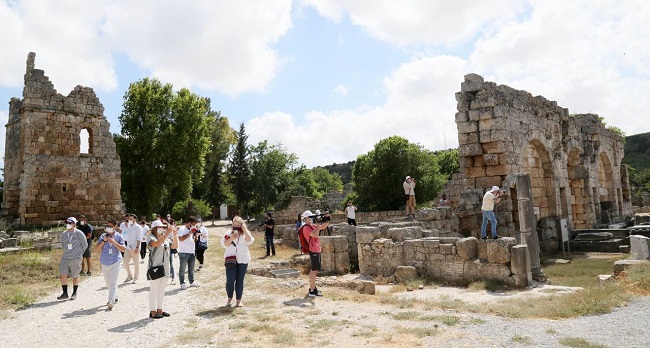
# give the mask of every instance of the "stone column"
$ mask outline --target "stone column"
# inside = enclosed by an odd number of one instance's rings
[[[524,244],[528,246],[528,252],[530,259],[531,271],[533,280],[540,282],[544,282],[548,280],[541,268],[539,252],[539,244],[538,235],[536,229],[536,220],[535,218],[530,175],[529,173],[515,174],[517,193],[520,229],[520,234],[518,235],[519,243]]]

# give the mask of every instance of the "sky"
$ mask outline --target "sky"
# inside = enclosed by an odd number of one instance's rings
[[[271,144],[280,144],[308,167],[347,162],[371,150],[378,141],[397,134],[432,151],[458,147],[455,95],[466,74],[476,73],[491,81],[552,99],[571,113],[595,113],[603,117],[608,126],[617,126],[628,135],[650,132],[647,102],[650,85],[650,2],[643,0],[532,0],[453,1],[421,0],[264,0],[112,1],[90,0],[0,0],[0,102],[0,123],[6,124],[10,97],[21,97],[27,54],[36,51],[36,68],[44,70],[59,93],[67,96],[76,85],[92,87],[102,103],[113,133],[119,133],[123,97],[130,83],[152,76],[179,89],[184,87],[211,99],[212,108],[228,118],[234,130],[243,122],[252,145],[266,139]],[[4,127],[0,129],[0,153],[4,154]]]

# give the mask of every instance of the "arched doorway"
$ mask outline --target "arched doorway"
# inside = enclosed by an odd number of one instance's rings
[[[598,187],[595,191],[597,192],[600,206],[600,214],[599,219],[602,224],[612,223],[614,217],[618,216],[617,211],[616,189],[614,183],[614,179],[612,167],[609,158],[604,152],[599,155],[598,166]]]
[[[545,217],[560,215],[557,210],[556,191],[556,186],[554,183],[553,169],[549,154],[544,145],[539,140],[532,140],[528,145],[524,153],[524,172],[529,172],[531,176],[531,180],[532,194],[535,207],[539,208],[538,220]]]

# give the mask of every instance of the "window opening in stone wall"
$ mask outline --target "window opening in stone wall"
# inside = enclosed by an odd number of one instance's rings
[[[79,137],[80,135],[80,154],[87,154],[91,153],[92,135],[89,129],[83,128],[80,132]]]

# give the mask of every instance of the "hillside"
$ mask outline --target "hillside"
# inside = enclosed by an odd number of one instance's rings
[[[352,180],[352,170],[356,161],[350,161],[346,163],[327,165],[322,167],[333,173],[338,173],[341,177],[343,184],[350,183]]]
[[[650,169],[650,133],[644,133],[633,135],[626,137],[625,150],[625,156],[622,161],[622,162],[635,168],[637,173],[645,169]]]

